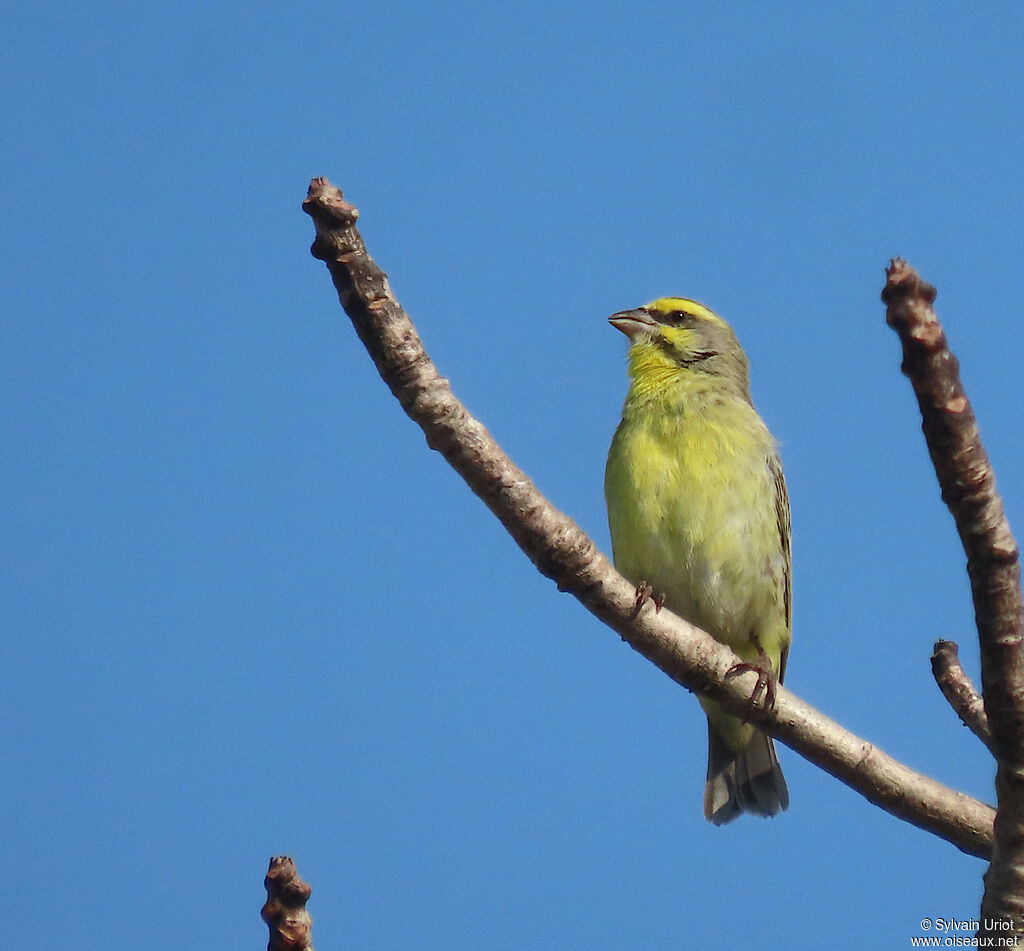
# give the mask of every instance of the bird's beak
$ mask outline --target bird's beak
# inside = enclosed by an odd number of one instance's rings
[[[619,312],[608,318],[611,325],[626,335],[634,343],[642,336],[649,334],[653,328],[658,327],[658,322],[654,320],[645,308],[636,309]]]

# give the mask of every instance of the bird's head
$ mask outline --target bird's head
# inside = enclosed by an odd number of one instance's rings
[[[728,324],[707,307],[693,300],[677,297],[668,297],[655,300],[641,307],[613,314],[608,321],[630,339],[630,372],[633,379],[682,371],[703,375],[718,386],[732,384],[740,394],[748,397],[748,362],[735,334]]]

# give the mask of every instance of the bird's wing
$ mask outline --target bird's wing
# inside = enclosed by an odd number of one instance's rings
[[[776,453],[772,453],[768,460],[768,465],[774,481],[776,515],[781,547],[784,554],[783,603],[785,612],[787,629],[792,630],[792,578],[791,535],[791,516],[789,499],[780,459]],[[780,684],[784,681],[789,645],[788,640],[782,650],[778,675]]]

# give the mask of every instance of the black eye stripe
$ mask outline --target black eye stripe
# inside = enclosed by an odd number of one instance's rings
[[[663,315],[662,322],[677,326],[695,325],[699,319],[695,314],[681,310],[676,310]]]

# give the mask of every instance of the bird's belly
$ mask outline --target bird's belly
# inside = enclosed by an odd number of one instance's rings
[[[717,457],[713,465],[704,465],[682,446],[667,452],[652,441],[636,443],[630,461],[614,476],[621,483],[609,497],[609,516],[616,566],[630,581],[646,581],[657,594],[664,594],[666,606],[738,651],[749,652],[752,635],[761,636],[767,618],[781,617],[781,580],[785,570],[776,512],[774,484],[762,454]]]

